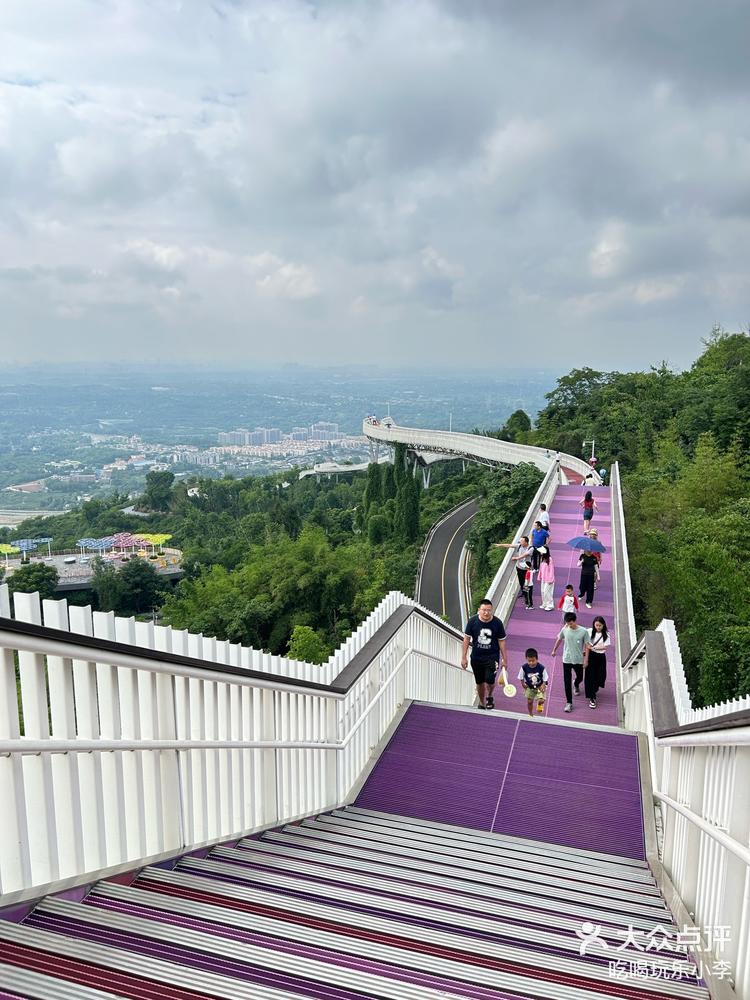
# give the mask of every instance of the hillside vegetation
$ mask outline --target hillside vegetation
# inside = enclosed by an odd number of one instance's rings
[[[107,535],[120,530],[168,532],[172,535],[170,544],[182,549],[186,577],[175,587],[156,592],[150,579],[148,596],[118,587],[117,572],[103,566],[95,577],[96,593],[82,592],[73,599],[106,610],[129,614],[158,609],[161,623],[321,663],[392,588],[413,594],[420,548],[433,522],[455,505],[479,493],[487,471],[474,467],[462,476],[460,463],[452,462],[433,468],[431,490],[422,491],[419,478],[405,468],[403,447],[398,449],[395,464],[371,465],[368,474],[316,482],[314,477],[298,480],[278,475],[259,478],[184,481],[174,484],[170,473],[151,473],[141,506],[153,512],[146,518],[121,513],[128,499],[118,495],[107,501],[93,500],[62,516],[26,521],[18,531],[30,536],[50,535],[54,549],[74,548],[79,537]]]

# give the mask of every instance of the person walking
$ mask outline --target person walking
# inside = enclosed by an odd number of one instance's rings
[[[538,573],[541,593],[540,598],[540,608],[546,611],[552,611],[554,608],[554,596],[555,569],[549,548],[544,548],[540,550],[540,563]]]
[[[549,533],[550,531],[550,520],[549,515],[546,504],[542,503],[540,506],[540,511],[537,520]]]
[[[531,546],[529,537],[524,535],[519,542],[509,543],[494,543],[492,547],[498,547],[518,550],[511,558],[515,564],[519,585],[519,593],[523,595],[525,586],[526,572],[530,567],[532,563],[533,551]]]
[[[565,623],[565,614],[568,612],[579,611],[579,605],[578,598],[575,596],[573,584],[566,584],[565,588],[557,605],[558,610],[562,612],[561,624]]]
[[[539,566],[539,550],[547,545],[549,537],[549,531],[543,527],[541,522],[537,520],[534,525],[531,535],[531,543],[533,551],[532,560],[532,569],[537,570]]]
[[[599,690],[604,687],[606,680],[606,650],[610,647],[611,638],[608,632],[606,621],[602,616],[596,616],[593,621],[584,656],[584,690],[591,709],[597,709],[597,695]]]
[[[541,714],[543,710],[549,678],[546,668],[538,662],[538,651],[534,648],[527,648],[525,655],[525,663],[521,665],[517,678],[521,683],[527,697],[527,708],[529,716],[534,717],[535,709]]]
[[[583,510],[583,534],[587,535],[591,526],[591,522],[594,514],[598,507],[594,498],[591,490],[587,490],[579,505]]]
[[[597,581],[599,569],[599,560],[596,552],[590,551],[583,551],[579,557],[578,564],[581,568],[578,598],[585,598],[586,607],[590,609],[593,605],[594,593]]]
[[[507,667],[506,633],[502,621],[493,615],[493,606],[491,600],[483,599],[479,604],[477,614],[471,617],[465,626],[461,659],[461,666],[465,671],[468,665],[468,651],[471,644],[471,665],[475,680],[480,709],[494,709],[494,691],[499,659],[503,668]]]
[[[573,687],[576,695],[580,695],[580,685],[583,678],[583,667],[586,645],[589,639],[588,630],[578,624],[575,612],[567,612],[564,617],[565,623],[554,644],[551,656],[555,656],[560,643],[563,643],[563,671],[566,702],[564,710],[567,714],[573,711]],[[572,683],[573,673],[576,681]]]

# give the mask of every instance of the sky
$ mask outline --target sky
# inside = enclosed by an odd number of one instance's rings
[[[519,366],[642,369],[665,360],[678,368],[691,364],[715,324],[736,332],[750,320],[750,59],[750,4],[734,0],[357,0],[2,0],[0,15],[0,363],[138,361],[249,365],[282,362],[441,366],[498,370]]]

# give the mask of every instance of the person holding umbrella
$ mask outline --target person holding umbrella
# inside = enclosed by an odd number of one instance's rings
[[[592,608],[595,585],[597,580],[599,563],[599,553],[605,552],[605,548],[596,537],[577,536],[566,543],[570,546],[583,551],[578,563],[581,567],[581,574],[579,586],[579,598],[585,597],[585,603],[588,608]]]

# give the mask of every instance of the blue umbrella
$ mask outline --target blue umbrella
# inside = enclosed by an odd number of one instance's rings
[[[595,551],[602,552],[606,552],[605,546],[596,539],[585,536],[577,536],[565,543],[572,548],[593,552]]]

